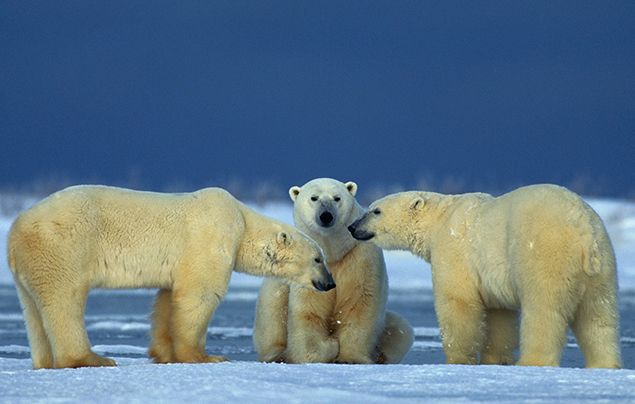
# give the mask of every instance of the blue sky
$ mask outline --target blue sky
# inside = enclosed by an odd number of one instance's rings
[[[438,183],[450,177],[458,180],[464,190],[504,190],[527,183],[550,182],[579,186],[587,192],[611,196],[635,195],[635,1],[492,1],[488,2],[420,1],[289,1],[258,2],[236,1],[115,1],[45,2],[0,1],[0,136],[3,152],[0,161],[0,187],[20,187],[43,179],[63,177],[73,182],[133,183],[142,188],[159,190],[174,184],[193,188],[239,181],[254,185],[268,180],[285,188],[323,175],[358,182],[361,189],[389,183],[414,188],[426,178]]]

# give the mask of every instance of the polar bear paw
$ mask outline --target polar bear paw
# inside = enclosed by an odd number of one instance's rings
[[[227,362],[230,360],[223,356],[221,356],[209,355],[204,358],[204,362],[207,363],[214,363]]]
[[[68,358],[60,360],[56,360],[55,367],[58,368],[70,368],[93,367],[105,367],[116,366],[116,362],[112,359],[98,355],[92,351],[87,355],[80,358]]]

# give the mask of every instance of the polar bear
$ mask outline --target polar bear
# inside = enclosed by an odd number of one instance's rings
[[[170,359],[179,362],[217,362],[225,359],[219,356],[207,356],[205,352],[205,336],[208,322],[227,289],[232,269],[256,275],[285,278],[304,287],[329,290],[334,284],[318,245],[296,229],[257,214],[222,189],[208,188],[191,193],[167,194],[143,192],[104,186],[75,186],[55,193],[21,214],[12,225],[8,243],[9,265],[13,273],[27,328],[34,369],[116,365],[113,360],[99,356],[90,349],[83,317],[88,291],[93,288],[160,288],[171,291],[169,313],[160,317],[168,322],[171,333]]]
[[[355,199],[357,185],[352,182],[343,183],[333,179],[321,178],[310,181],[301,187],[290,187],[289,194],[294,203],[294,221],[297,227],[313,239],[322,247],[329,267],[338,285],[337,289],[326,293],[316,293],[293,285],[289,286],[273,279],[264,280],[257,304],[253,341],[261,361],[284,361],[292,363],[319,362],[359,363],[399,363],[413,343],[413,330],[407,321],[398,315],[385,310],[388,288],[386,269],[381,250],[373,245],[354,240],[346,227],[364,212]]]
[[[445,195],[428,192],[406,192],[390,195],[373,203],[365,215],[348,228],[358,240],[370,240],[382,248],[409,250],[431,263],[435,306],[443,338],[443,345],[448,363],[475,364],[480,349],[480,363],[511,363],[517,339],[516,311],[520,311],[520,365],[558,366],[566,338],[567,325],[571,325],[588,367],[617,368],[621,366],[619,339],[619,315],[617,307],[617,284],[614,252],[601,219],[580,197],[564,188],[552,185],[534,185],[520,188],[496,198],[484,193]]]

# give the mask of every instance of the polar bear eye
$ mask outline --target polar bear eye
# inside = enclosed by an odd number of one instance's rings
[[[378,208],[377,208],[373,210],[373,214],[377,215],[381,214],[381,210]]]
[[[338,196],[336,196],[333,198],[335,202],[338,202],[342,199]]]
[[[317,196],[312,196],[310,199],[315,202],[319,199],[318,198]]]
[[[314,261],[319,264],[322,263],[322,259],[320,257],[316,257],[315,259],[314,257]]]

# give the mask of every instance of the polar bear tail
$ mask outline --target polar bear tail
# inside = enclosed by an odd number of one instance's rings
[[[609,262],[605,261],[610,257],[606,257],[606,251],[603,252],[602,246],[610,245],[610,240],[600,217],[592,210],[592,215],[585,222],[582,244],[583,245],[582,258],[583,269],[586,274],[590,276],[597,275],[604,271],[610,271]]]
[[[591,247],[588,254],[584,254],[584,259],[583,264],[584,272],[588,275],[592,276],[596,275],[600,273],[602,268],[601,256],[598,244],[596,240],[591,240]]]

